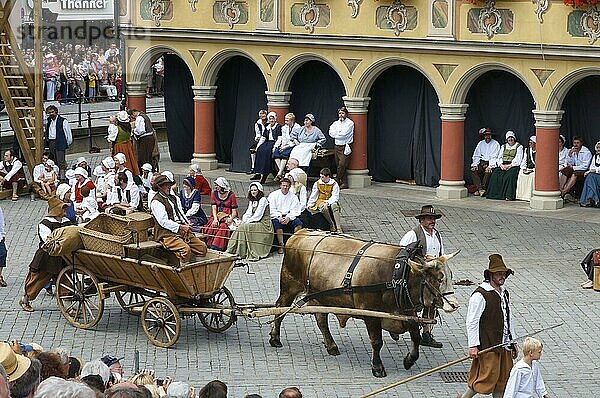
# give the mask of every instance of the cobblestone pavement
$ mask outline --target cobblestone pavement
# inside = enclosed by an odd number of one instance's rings
[[[10,287],[0,289],[0,327],[2,339],[16,339],[39,342],[44,347],[64,346],[72,350],[73,354],[86,360],[110,353],[125,357],[122,364],[132,373],[134,350],[139,350],[141,367],[157,369],[158,376],[172,375],[176,379],[185,379],[198,386],[218,377],[228,383],[231,397],[241,397],[247,393],[258,393],[270,398],[287,385],[299,385],[306,397],[354,397],[463,356],[466,351],[465,315],[467,301],[474,287],[455,286],[457,295],[463,305],[456,313],[442,315],[442,323],[434,329],[435,337],[445,345],[442,349],[422,348],[420,358],[410,371],[403,370],[402,360],[411,342],[406,334],[397,343],[385,335],[382,356],[389,377],[382,379],[372,377],[369,364],[371,349],[364,323],[352,319],[344,330],[330,318],[332,332],[342,354],[336,357],[327,355],[314,319],[310,316],[291,315],[285,318],[282,330],[283,348],[275,349],[268,345],[269,319],[241,319],[223,334],[209,333],[194,317],[183,320],[181,338],[172,349],[156,348],[146,338],[137,317],[125,313],[111,296],[106,300],[104,316],[93,330],[74,329],[62,318],[54,300],[42,294],[33,304],[37,311],[31,314],[19,310],[18,301],[29,262],[37,245],[35,226],[45,212],[45,202],[22,197],[18,202],[0,202],[7,220],[9,258],[5,275]],[[561,322],[563,326],[538,336],[546,343],[541,366],[551,397],[595,397],[600,389],[599,377],[600,351],[597,335],[600,312],[600,293],[578,288],[584,276],[578,263],[590,249],[597,247],[600,228],[600,213],[594,209],[582,209],[572,205],[555,212],[535,212],[522,202],[505,203],[476,198],[444,202],[436,199],[432,189],[417,187],[407,188],[393,184],[376,184],[366,189],[343,191],[342,210],[344,231],[358,237],[397,243],[404,232],[415,225],[415,220],[403,217],[400,210],[418,208],[424,203],[436,203],[446,215],[437,223],[448,251],[461,248],[461,253],[451,263],[455,280],[480,281],[490,253],[499,252],[517,273],[506,282],[512,298],[517,334],[523,334]],[[226,284],[240,303],[274,303],[279,293],[278,282],[281,256],[276,255],[249,265],[249,274],[245,268],[234,268]],[[396,388],[381,396],[418,397],[454,397],[465,388],[464,383],[444,383],[437,373]],[[218,170],[206,173],[208,177],[227,175],[239,197],[243,197],[248,183],[248,176]],[[184,166],[165,163],[162,167],[183,173]],[[445,370],[466,371],[469,365],[467,361]]]

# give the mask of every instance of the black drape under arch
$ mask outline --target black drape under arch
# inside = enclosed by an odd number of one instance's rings
[[[581,136],[584,141],[584,145],[594,153],[594,147],[596,142],[600,140],[600,106],[598,103],[598,98],[600,91],[600,76],[588,76],[577,83],[569,90],[563,102],[562,108],[565,112],[563,115],[561,125],[561,132],[567,140],[566,146],[571,148],[571,143],[573,136]]]
[[[394,66],[383,72],[376,80],[371,88],[369,95],[371,98],[368,115],[368,166],[374,180],[388,182],[392,182],[398,179],[413,180],[419,185],[437,186],[439,182],[440,170],[441,122],[437,94],[429,81],[417,70],[404,66]]]
[[[164,95],[165,116],[170,155],[173,162],[190,162],[192,158],[194,150],[194,111],[193,92],[192,87],[194,83],[192,75],[189,69],[183,60],[178,55],[166,53],[165,58]],[[151,113],[149,118],[153,119]]]
[[[217,88],[215,96],[215,149],[218,162],[229,163],[231,171],[248,171],[251,167],[249,148],[254,142],[254,124],[258,118],[258,111],[266,108],[266,83],[260,70],[251,60],[241,56],[234,56],[225,63],[218,72],[216,83]]]
[[[535,134],[534,116],[532,112],[535,108],[535,102],[527,87],[519,78],[505,71],[491,71],[485,73],[476,80],[470,88],[465,101],[469,106],[467,110],[465,123],[464,156],[464,171],[465,181],[471,182],[470,166],[474,149],[480,140],[478,132],[481,127],[490,127],[495,134],[494,138],[502,145],[505,141],[505,133],[509,130],[514,131],[518,142],[527,147],[529,137]]]
[[[315,125],[319,127],[326,136],[327,140],[325,147],[332,148],[334,144],[333,140],[328,136],[329,127],[337,118],[337,109],[344,105],[342,97],[346,95],[342,81],[334,70],[328,65],[319,61],[308,61],[299,68],[292,77],[289,88],[292,93],[290,99],[290,112],[294,113],[298,122],[302,127],[305,114],[312,113],[316,119]]]

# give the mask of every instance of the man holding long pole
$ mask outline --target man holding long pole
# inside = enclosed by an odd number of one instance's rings
[[[466,323],[469,348],[469,355],[473,360],[467,381],[468,389],[464,394],[460,395],[456,398],[470,398],[478,394],[491,394],[495,398],[502,398],[513,364],[513,359],[517,357],[518,351],[517,345],[513,343],[479,355],[479,352],[493,346],[511,341],[516,336],[515,332],[508,291],[504,287],[505,279],[514,272],[505,265],[501,255],[492,253],[489,257],[489,266],[484,272],[484,282],[479,285],[472,295],[469,301]]]

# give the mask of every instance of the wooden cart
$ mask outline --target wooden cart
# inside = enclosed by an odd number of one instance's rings
[[[104,301],[112,292],[124,310],[131,314],[141,315],[142,326],[149,340],[154,344],[161,347],[168,347],[176,343],[181,333],[181,317],[198,315],[202,324],[209,330],[215,332],[224,332],[236,321],[236,314],[231,311],[223,311],[234,308],[234,299],[230,291],[223,286],[238,257],[211,250],[198,261],[182,266],[176,266],[166,263],[147,261],[137,258],[141,251],[162,250],[159,244],[149,241],[124,246],[125,256],[121,256],[82,249],[63,257],[69,265],[60,272],[56,280],[58,305],[62,314],[70,324],[76,327],[87,329],[96,325],[102,316],[104,308]]]

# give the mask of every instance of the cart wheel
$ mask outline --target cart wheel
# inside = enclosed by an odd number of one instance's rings
[[[205,328],[212,332],[220,333],[226,331],[236,320],[236,316],[222,313],[199,313],[198,315],[201,322]],[[225,287],[224,287],[208,300],[206,306],[210,308],[229,309],[233,309],[235,302],[232,293]]]
[[[138,289],[140,290],[115,291],[115,295],[117,300],[121,307],[128,313],[134,315],[139,315],[139,312],[134,312],[133,309],[137,307],[141,308],[150,298],[158,296],[159,295],[147,290]]]
[[[142,326],[148,338],[154,345],[165,348],[169,347],[176,343],[181,333],[181,319],[178,311],[174,304],[168,299],[161,297],[155,297],[146,302],[142,310],[141,317]]]
[[[57,278],[56,283],[56,295],[59,308],[62,314],[69,323],[77,328],[87,329],[91,328],[97,324],[103,314],[104,304],[104,298],[102,294],[98,280],[93,274],[84,267],[76,266],[74,272],[72,267],[66,267],[62,269]]]

